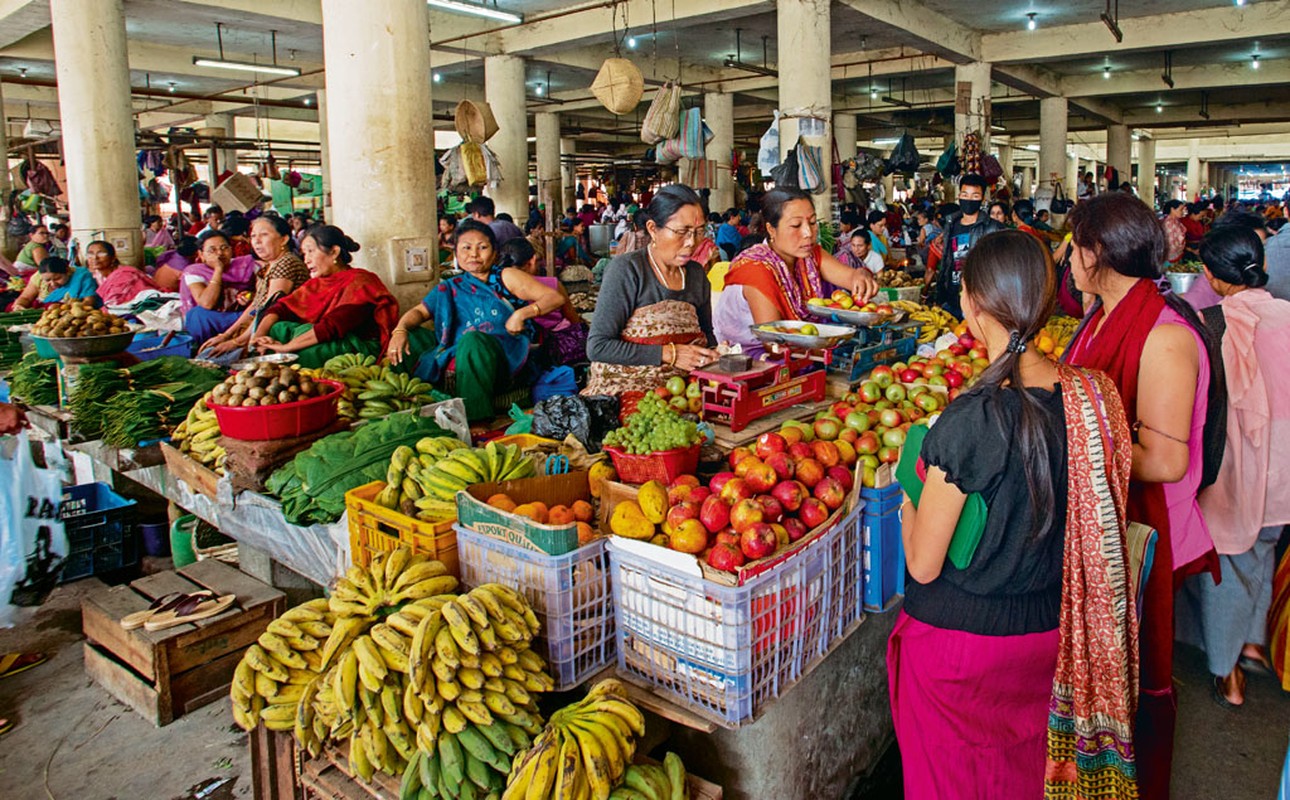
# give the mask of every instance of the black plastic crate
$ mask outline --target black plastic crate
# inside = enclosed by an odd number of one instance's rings
[[[137,565],[139,561],[139,546],[133,511],[136,503],[118,495],[105,483],[97,482],[69,487],[64,491],[60,511],[69,545],[60,581],[67,582],[86,577],[108,573]]]

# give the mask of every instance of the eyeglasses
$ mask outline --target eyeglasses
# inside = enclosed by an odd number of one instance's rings
[[[692,228],[678,229],[666,226],[662,226],[673,235],[679,238],[683,241],[692,241],[696,242],[703,236],[703,230],[698,228]]]

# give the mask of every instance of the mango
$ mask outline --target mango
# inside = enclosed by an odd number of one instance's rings
[[[668,491],[660,482],[651,480],[643,485],[639,492],[637,501],[645,517],[653,524],[660,524],[665,521],[668,511]]]
[[[633,539],[647,540],[655,535],[655,526],[645,516],[639,505],[634,501],[629,500],[620,503],[615,507],[610,520],[610,529],[614,534]]]
[[[610,462],[603,460],[597,462],[591,466],[588,477],[591,494],[595,498],[601,498],[606,481],[616,480],[618,476]]]

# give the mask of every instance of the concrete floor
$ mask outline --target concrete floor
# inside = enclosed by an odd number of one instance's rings
[[[30,620],[10,630],[0,630],[0,652],[40,650],[51,656],[48,663],[0,682],[0,716],[16,719],[16,729],[0,737],[0,799],[15,800],[224,800],[252,797],[246,736],[233,725],[227,702],[212,704],[159,729],[102,691],[83,674],[81,649],[80,590],[73,584],[58,589]],[[1235,713],[1222,710],[1211,701],[1203,657],[1193,648],[1179,647],[1175,671],[1180,691],[1180,711],[1173,787],[1176,800],[1274,798],[1290,732],[1290,694],[1282,693],[1273,678],[1255,675],[1249,679],[1247,707]],[[893,750],[853,799],[899,800],[899,761]]]

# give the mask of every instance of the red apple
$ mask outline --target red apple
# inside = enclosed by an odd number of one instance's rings
[[[754,455],[748,455],[743,458],[735,465],[734,470],[736,476],[740,478],[745,478],[749,470],[755,465],[761,465],[763,462]]]
[[[790,446],[789,450],[789,454],[795,463],[813,457],[813,450],[811,444],[804,441]]]
[[[808,488],[812,488],[824,477],[824,467],[820,462],[813,458],[811,459],[805,459],[797,465],[797,471],[796,478]]]
[[[846,416],[853,411],[853,405],[840,401],[836,401],[830,406],[830,410],[833,416],[841,420],[845,420]]]
[[[769,456],[766,463],[772,468],[780,480],[791,479],[795,473],[795,464],[789,455],[781,452],[782,453],[774,453]]]
[[[853,444],[858,438],[860,434],[859,430],[853,427],[848,426],[844,426],[835,443],[846,443]],[[867,417],[864,418],[867,423]]]
[[[727,481],[718,495],[732,505],[740,500],[750,498],[755,494],[743,479],[735,477]]]
[[[976,346],[976,341],[970,332],[966,332],[959,336],[957,344],[968,350]]]
[[[912,368],[906,368],[900,375],[901,382],[908,384],[916,382],[923,377],[921,372]]]
[[[840,439],[834,443],[838,450],[840,458],[840,464],[844,466],[849,466],[855,463],[857,455],[853,442]],[[857,440],[859,435],[857,432]]]
[[[954,364],[952,368],[954,371],[962,375],[965,379],[973,377],[976,373],[975,369],[972,365],[970,361],[961,361]]]
[[[870,375],[870,380],[875,383],[880,387],[884,389],[895,381],[895,376],[891,367],[886,365],[880,365],[873,368]]]
[[[878,450],[878,458],[883,463],[896,463],[899,459],[899,448],[884,446]]]
[[[734,504],[730,513],[731,527],[737,532],[741,534],[752,526],[764,522],[764,512],[760,503],[751,498],[741,500]]]
[[[752,560],[766,557],[774,553],[778,546],[778,541],[774,529],[768,523],[757,523],[740,533],[740,548],[747,559]]]
[[[682,486],[697,487],[701,485],[700,479],[693,475],[680,475],[673,480],[669,486],[671,488]]]
[[[880,421],[883,426],[890,428],[899,426],[904,420],[900,412],[894,409],[886,409],[881,413]]]
[[[655,387],[654,393],[659,397],[666,400],[670,400],[671,396],[671,393],[665,386]]]
[[[835,480],[842,485],[843,489],[848,492],[852,489],[854,482],[853,474],[851,469],[839,465],[839,466],[830,467],[826,472],[826,479],[831,479]]]
[[[876,454],[881,446],[881,442],[877,434],[873,431],[865,431],[857,441],[856,446],[857,453],[864,455],[871,455]]]
[[[754,498],[762,507],[765,521],[771,523],[779,523],[783,518],[785,511],[784,507],[781,502],[772,495],[764,494],[759,495]]]
[[[836,444],[832,441],[817,441],[812,443],[812,447],[815,460],[819,462],[825,468],[832,466],[841,462],[841,454]]]
[[[831,511],[840,508],[845,500],[846,492],[843,486],[837,479],[830,477],[824,477],[815,487],[813,492],[814,498],[824,503]]]
[[[679,484],[673,483],[667,491],[668,501],[669,506],[674,506],[690,498],[690,495],[693,491],[693,487],[686,484]]]
[[[962,356],[966,354],[969,348],[967,348],[956,342],[956,343],[950,345],[948,349],[951,354],[955,356]]]
[[[700,486],[692,489],[686,499],[692,502],[702,504],[708,497],[714,494],[708,487]]]
[[[780,434],[788,446],[792,445],[803,440],[803,432],[797,425],[786,424],[780,429]]]
[[[704,501],[700,509],[699,519],[708,531],[715,534],[728,526],[730,518],[730,505],[717,496],[711,496]]]
[[[953,388],[957,388],[962,386],[965,380],[963,375],[957,371],[952,370],[945,372],[944,377],[949,387]]]
[[[725,484],[730,480],[736,477],[733,472],[720,472],[715,475],[709,483],[709,487],[713,493],[720,494]]]
[[[780,434],[773,432],[767,432],[757,438],[755,450],[755,455],[764,460],[773,453],[781,453],[787,450],[788,444]]]
[[[728,463],[733,471],[740,461],[753,454],[750,448],[743,446],[739,446],[732,449],[728,457]]]
[[[807,533],[807,526],[799,519],[795,517],[790,517],[784,520],[783,525],[787,531],[790,541],[798,541]]]
[[[826,417],[815,421],[814,425],[814,429],[817,439],[822,440],[831,441],[837,438],[841,428],[841,424],[837,419],[830,417]]]
[[[746,559],[740,547],[727,543],[718,543],[712,547],[707,560],[709,566],[722,571],[734,572],[745,563]]]
[[[739,534],[735,532],[732,528],[727,527],[716,534],[713,538],[713,544],[723,543],[730,544],[738,547],[739,538]]]
[[[700,505],[689,501],[683,501],[669,509],[665,522],[674,530],[677,529],[682,522],[688,519],[698,519],[701,507]]]
[[[810,530],[822,525],[828,518],[830,514],[828,507],[819,499],[812,497],[804,501],[798,515],[803,524]]]
[[[776,470],[769,465],[759,460],[746,459],[739,466],[750,465],[743,477],[750,490],[755,494],[759,494],[769,491],[779,480]]]
[[[783,509],[789,513],[797,512],[803,501],[809,496],[809,492],[803,483],[795,480],[786,480],[776,485],[772,490],[771,495],[780,502]]]
[[[882,398],[883,394],[883,387],[877,383],[872,381],[866,381],[859,386],[859,395],[862,402],[869,403],[875,402]]]

